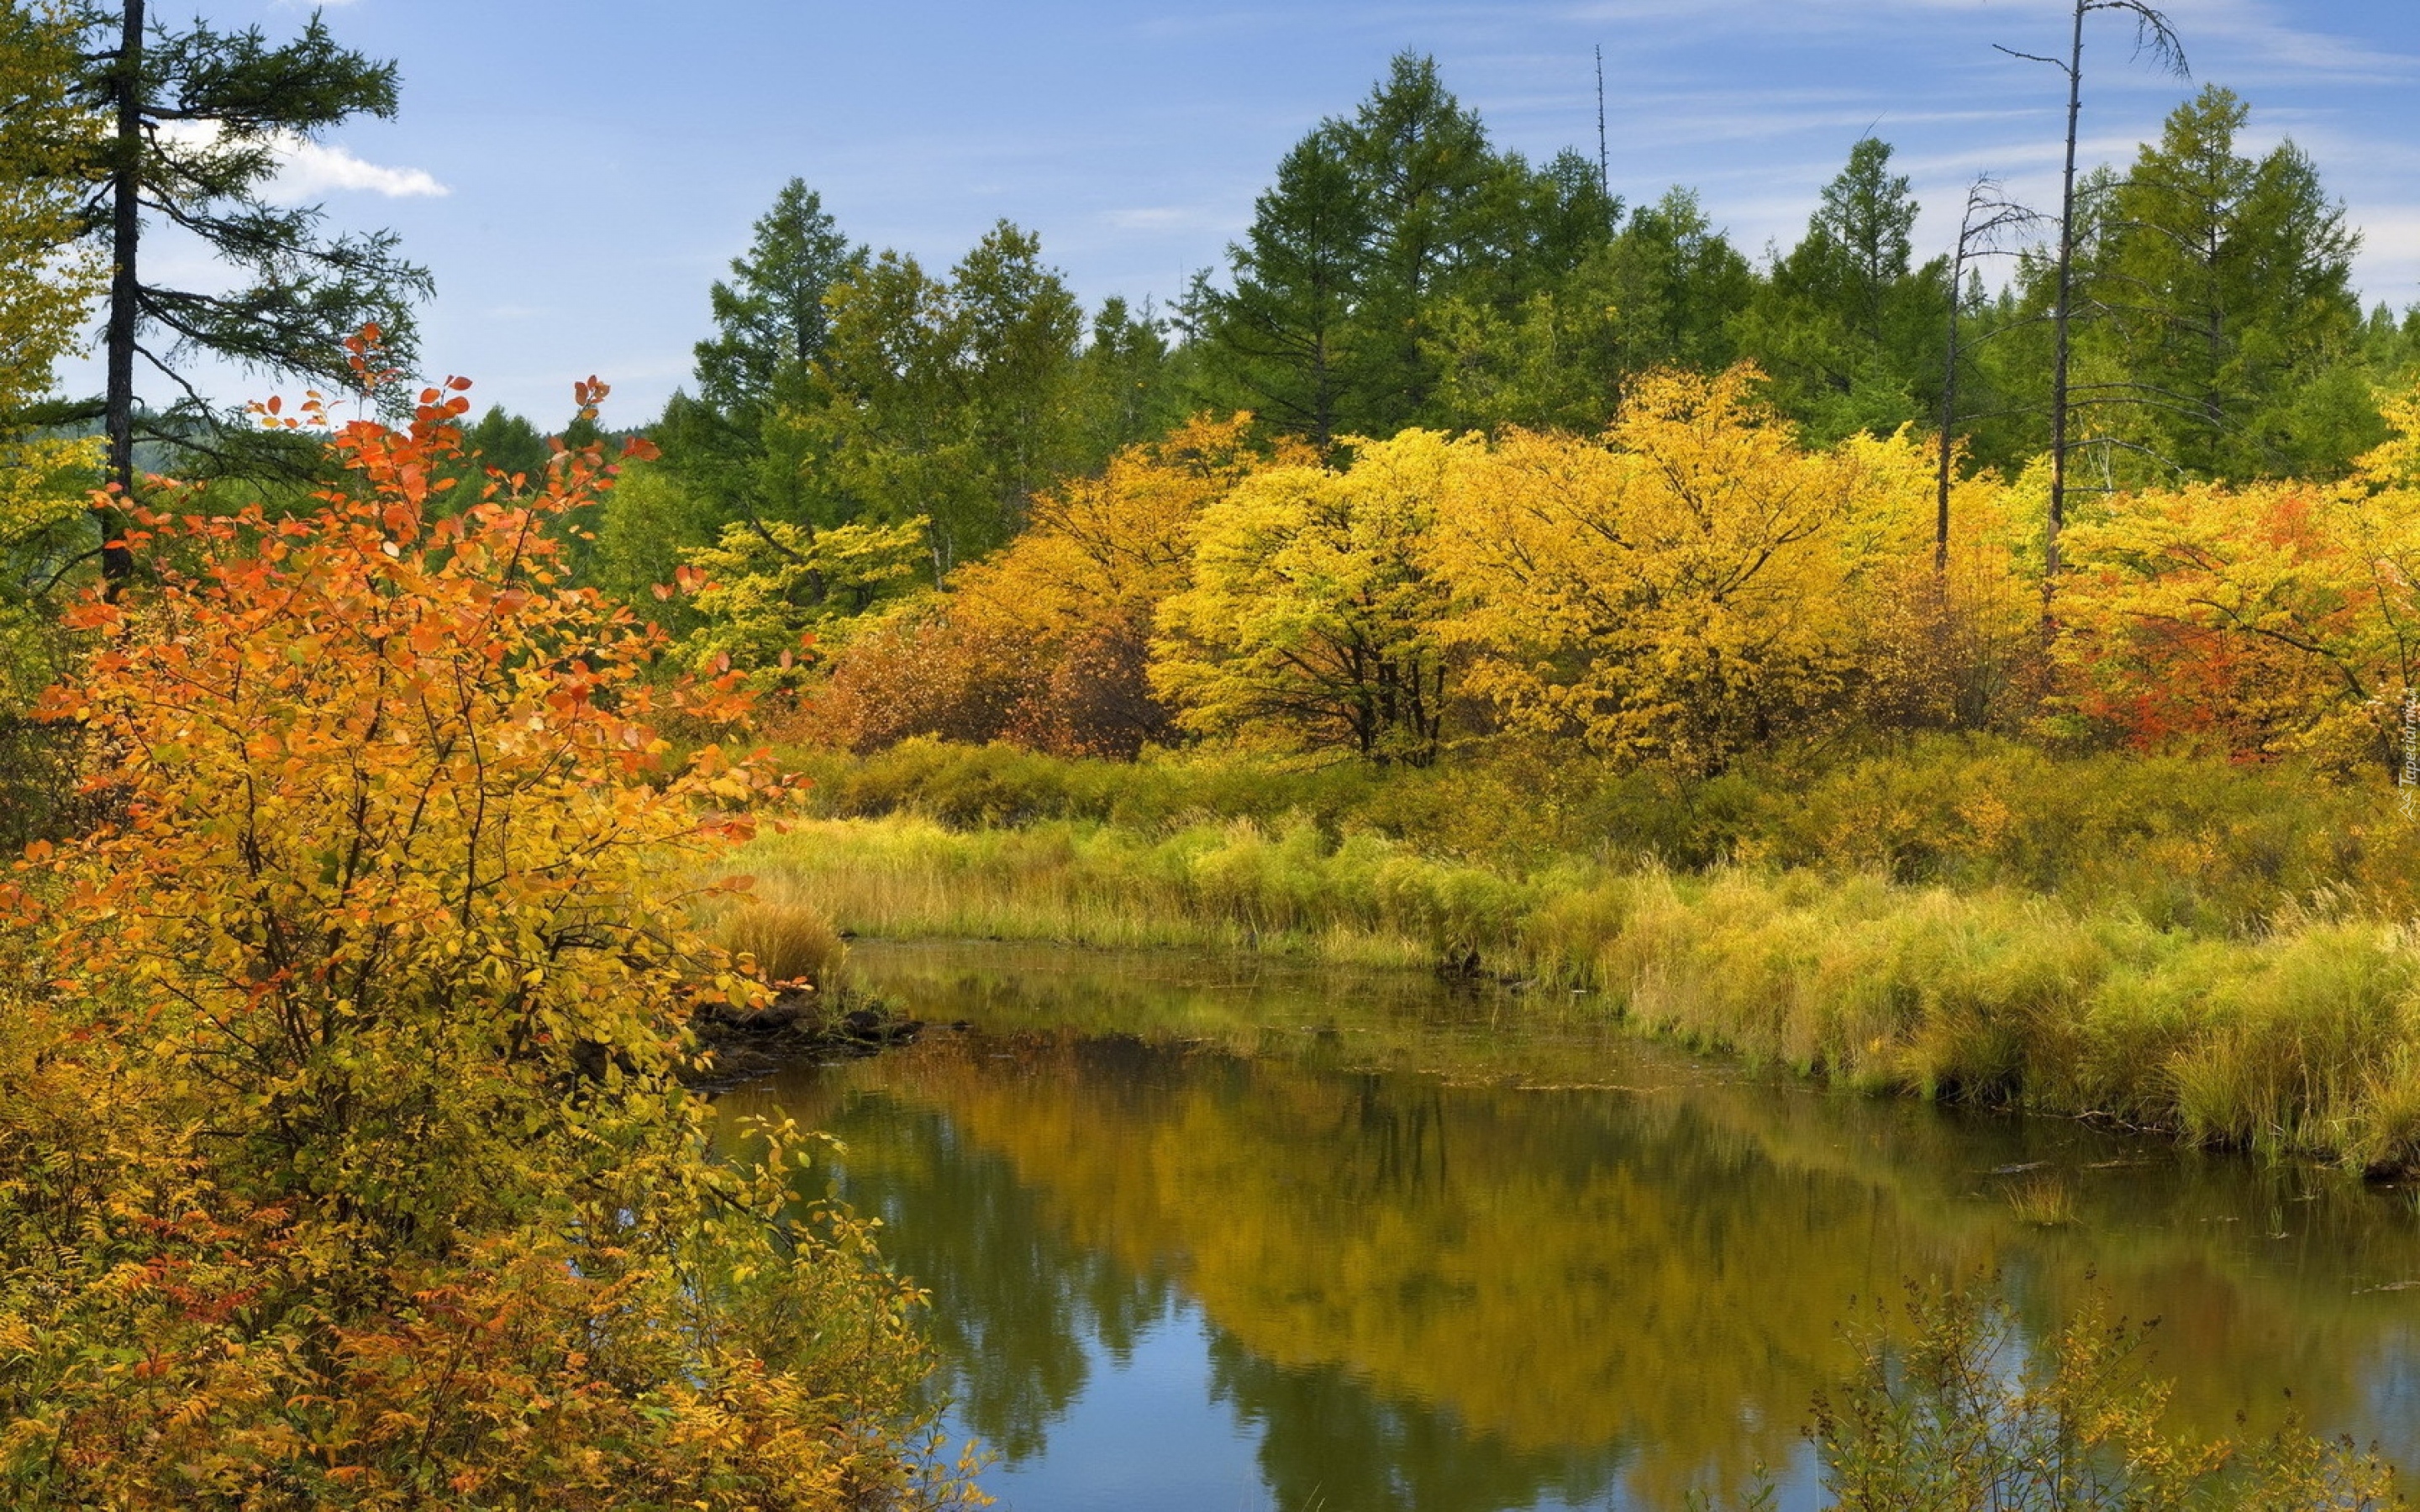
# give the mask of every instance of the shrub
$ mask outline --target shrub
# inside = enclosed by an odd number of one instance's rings
[[[724,949],[735,955],[750,956],[765,979],[773,983],[801,982],[826,992],[836,986],[846,957],[846,945],[830,920],[819,909],[792,896],[754,895],[737,903],[724,917],[721,936]]]
[[[662,640],[591,593],[561,586],[545,526],[605,486],[599,456],[558,451],[532,497],[492,482],[473,506],[430,522],[464,401],[429,390],[408,433],[356,421],[332,442],[351,478],[300,518],[141,517],[130,544],[156,550],[155,585],[76,611],[98,646],[85,671],[47,693],[40,714],[84,726],[124,815],[56,846],[33,845],[0,900],[0,1501],[12,1507],[908,1507],[954,1499],[959,1486],[929,1459],[912,1289],[882,1271],[859,1224],[799,1187],[812,1143],[786,1126],[757,1131],[758,1161],[718,1159],[709,1109],[680,1082],[695,998],[749,994],[690,924],[699,870],[749,825],[734,806],[770,796],[763,773],[708,746],[675,766],[647,720],[659,709],[721,725],[745,711],[732,685],[652,687],[644,675]]]
[[[2324,1508],[2354,1512],[2397,1504],[2392,1471],[2376,1454],[2316,1439],[2291,1422],[2270,1441],[2250,1447],[2179,1440],[2160,1427],[2170,1388],[2148,1375],[2144,1354],[2149,1326],[2108,1319],[2097,1299],[2047,1338],[2027,1340],[2006,1304],[1981,1287],[1934,1289],[1910,1286],[1903,1345],[1878,1323],[1854,1336],[1860,1365],[1850,1381],[1818,1397],[1808,1435],[1820,1453],[1830,1504],[1844,1512],[1988,1507],[2011,1512],[2133,1512],[2173,1508]]]

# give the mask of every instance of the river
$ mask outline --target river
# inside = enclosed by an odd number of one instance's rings
[[[1679,1506],[1691,1489],[1735,1496],[1766,1466],[1787,1508],[1818,1504],[1816,1468],[1801,1432],[1813,1394],[1848,1363],[1840,1326],[1915,1280],[1992,1277],[2036,1334],[2098,1288],[2117,1314],[2154,1318],[2151,1368],[2176,1382],[2172,1421],[2213,1436],[2274,1424],[2289,1389],[2316,1429],[2376,1442],[2404,1467],[2420,1468],[2420,1217],[2412,1196],[2323,1169],[2195,1152],[2086,1125],[1855,1096],[1626,1035],[1587,995],[1532,995],[1246,959],[977,944],[861,944],[853,961],[867,984],[933,1026],[919,1044],[866,1059],[793,1068],[726,1094],[729,1112],[787,1115],[845,1141],[836,1175],[899,1267],[930,1288],[951,1429],[995,1453],[983,1483],[1006,1512],[1353,1512]],[[2071,1195],[2078,1222],[2046,1229],[2018,1221],[2010,1188],[2047,1180]]]

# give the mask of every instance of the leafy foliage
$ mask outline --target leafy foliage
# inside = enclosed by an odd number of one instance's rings
[[[2396,439],[2365,456],[2343,484],[2197,485],[2143,495],[2076,528],[2078,575],[2068,607],[2077,629],[2066,642],[2082,708],[2138,744],[2187,743],[2242,757],[2305,751],[2342,765],[2391,772],[2401,763],[2407,703],[2420,675],[2411,637],[2414,573],[2420,573],[2420,471],[2412,462],[2420,428],[2420,391],[2386,404]]]
[[[122,817],[60,845],[36,845],[5,887],[0,1232],[0,1481],[11,1505],[217,1506],[895,1506],[958,1494],[924,1454],[910,1290],[880,1271],[861,1225],[799,1192],[800,1135],[764,1128],[762,1162],[717,1160],[706,1106],[681,1084],[693,1004],[761,992],[685,924],[706,862],[777,795],[761,770],[709,745],[677,763],[649,721],[673,714],[711,727],[745,712],[735,678],[659,687],[644,675],[663,639],[592,592],[563,584],[547,520],[588,501],[611,475],[600,455],[558,451],[527,492],[492,475],[468,508],[432,519],[466,401],[430,389],[407,431],[353,421],[329,442],[350,479],[304,517],[144,513],[131,544],[155,558],[157,592],[87,600],[73,617],[98,649],[42,707],[92,732]]]
[[[694,612],[704,622],[685,643],[700,665],[751,667],[760,687],[795,686],[804,677],[816,627],[863,615],[879,599],[911,579],[925,559],[924,522],[920,518],[896,525],[852,523],[814,531],[786,522],[726,525],[719,546],[684,552],[685,563],[674,576],[695,581]]]
[[[975,741],[1007,738],[1060,753],[1129,756],[1173,736],[1170,709],[1154,695],[1146,676],[1158,606],[1190,579],[1195,520],[1262,461],[1248,437],[1249,416],[1220,422],[1199,417],[1156,441],[1123,449],[1097,478],[1075,478],[1033,499],[1031,525],[1004,552],[954,573],[947,594],[904,610],[861,634],[842,656],[809,725],[828,738],[862,749],[924,733]]]
[[[1823,1453],[1827,1490],[1842,1512],[1987,1506],[2019,1512],[2143,1511],[2192,1507],[2372,1509],[2397,1504],[2392,1471],[2375,1455],[2311,1438],[2295,1421],[2246,1453],[2226,1443],[2199,1443],[2171,1437],[2161,1427],[2171,1388],[2147,1376],[2142,1356],[2149,1326],[2109,1320],[2096,1299],[2044,1341],[2026,1341],[2007,1304],[1979,1287],[1971,1290],[1911,1288],[1907,1310],[1913,1337],[1898,1347],[1877,1327],[1859,1340],[1861,1369],[1845,1389],[1819,1397],[1810,1434]]]
[[[1808,603],[1851,598],[1891,542],[1874,506],[1890,492],[1872,474],[1895,461],[1902,494],[1911,454],[1870,447],[1805,452],[1777,416],[1749,397],[1752,371],[1741,369],[1711,381],[1672,375],[1641,383],[1601,446],[1517,431],[1457,479],[1453,506],[1441,511],[1437,556],[1466,604],[1449,633],[1481,654],[1469,684],[1497,703],[1512,728],[1577,735],[1598,748],[1668,755],[1686,764],[1716,768],[1733,752],[1772,740],[1831,702],[1856,667],[1856,625],[1847,617],[1806,613]]]
[[[1203,512],[1197,525],[1191,585],[1162,604],[1155,687],[1178,703],[1183,727],[1280,751],[1345,752],[1382,764],[1427,764],[1442,748],[1451,676],[1440,628],[1448,590],[1427,561],[1425,548],[1457,464],[1479,446],[1423,431],[1406,431],[1388,440],[1359,443],[1353,466],[1341,471],[1295,461],[1257,471]]]

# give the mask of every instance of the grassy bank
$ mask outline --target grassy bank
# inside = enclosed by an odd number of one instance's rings
[[[1869,753],[1807,752],[1763,759],[1710,778],[1599,766],[1567,749],[1504,749],[1425,770],[1379,771],[1356,764],[1295,770],[1236,758],[1124,763],[1065,761],[1009,748],[912,742],[866,758],[796,750],[791,763],[814,779],[816,812],[834,819],[918,814],[957,830],[1021,828],[1062,820],[1157,840],[1241,819],[1272,835],[1310,828],[1330,846],[1359,837],[1507,876],[1533,876],[1575,865],[1700,872],[1725,865],[1884,877],[1898,884],[2054,894],[2081,910],[2126,912],[2155,927],[2215,935],[2253,936],[2319,913],[2402,919],[2420,913],[2420,825],[2400,815],[2393,791],[2374,777],[2350,782],[2315,770],[2114,754],[2058,756],[2013,741],[1942,736]]]
[[[1859,864],[1871,834],[1784,804],[1785,786],[1739,781],[1727,821],[1732,856],[1686,867],[1571,826],[1593,844],[1539,845],[1537,819],[1517,836],[1510,800],[1497,840],[1457,847],[1401,818],[1450,786],[1434,773],[1397,782],[1343,773],[1272,779],[1315,799],[1326,783],[1354,800],[1222,816],[1205,796],[1231,783],[1238,806],[1269,800],[1225,770],[1125,769],[934,748],[867,766],[856,790],[830,784],[824,806],[889,811],[875,818],[824,818],[756,841],[747,864],[787,880],[849,929],[895,936],[1001,936],[1120,946],[1237,946],[1348,961],[1452,967],[1595,993],[1639,1028],[1865,1087],[2112,1118],[2203,1142],[2393,1168],[2420,1164],[2420,951],[2398,918],[2410,842],[2386,802],[2363,832],[2327,832],[2363,795],[2217,768],[2129,778],[2148,805],[2128,809],[2078,789],[2092,769],[2038,772],[2043,786],[1995,786],[2026,752],[1944,747],[1899,769],[1898,791],[1931,790],[1933,810],[2002,810],[1919,864]],[[1056,790],[1015,813],[951,811],[950,798],[1001,769]],[[1927,809],[1868,780],[1869,809],[1904,832],[1924,830]],[[1461,779],[1476,814],[1521,776],[1498,769]],[[1846,809],[1862,774],[1847,768],[1812,783],[1816,802]],[[1534,795],[1533,809],[1572,802],[1569,785]],[[927,798],[917,802],[911,762],[927,764]],[[2041,828],[2062,812],[2064,838]]]

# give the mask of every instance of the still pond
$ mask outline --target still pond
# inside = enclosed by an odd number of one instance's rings
[[[1842,1093],[1624,1035],[1588,996],[1522,994],[1250,960],[985,945],[861,945],[853,959],[866,984],[934,1026],[918,1044],[864,1060],[797,1066],[726,1094],[729,1112],[785,1115],[839,1135],[844,1194],[883,1223],[886,1254],[930,1290],[953,1429],[996,1456],[982,1482],[1005,1512],[1359,1512],[1679,1506],[1692,1488],[1733,1494],[1769,1466],[1786,1508],[1817,1504],[1814,1459],[1800,1435],[1812,1394],[1847,1363],[1840,1321],[1915,1278],[1994,1276],[2031,1330],[2047,1329],[2096,1286],[2118,1313],[2156,1319],[2154,1368],[2177,1382],[2173,1420],[2215,1436],[2274,1422],[2288,1390],[2317,1429],[2376,1442],[2401,1465],[2420,1468],[2420,1224],[2412,1196],[2322,1169],[2203,1154],[2065,1120],[2018,1119]],[[2050,1229],[2021,1223],[2009,1196],[2017,1182],[2050,1183],[2071,1196],[2076,1222]]]

